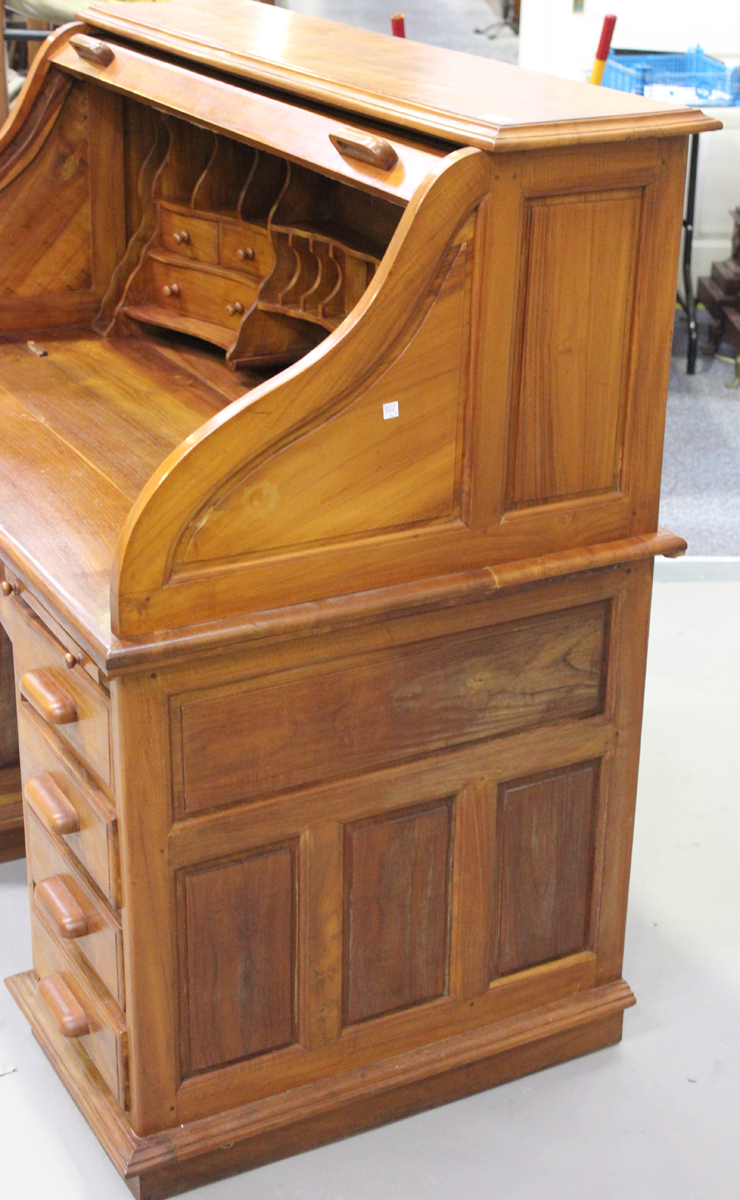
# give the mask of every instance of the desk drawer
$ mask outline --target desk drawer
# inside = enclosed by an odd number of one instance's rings
[[[103,688],[96,684],[74,658],[45,628],[40,620],[21,601],[16,601],[13,618],[14,654],[16,675],[21,696],[21,707],[28,705],[32,707],[102,783],[110,787],[112,778],[110,758],[110,700]]]
[[[27,704],[20,707],[19,720],[22,761],[26,799],[41,824],[49,831],[62,839],[114,907],[121,906],[117,820],[114,808],[107,796],[95,783],[93,779],[59,743],[44,721]]]
[[[238,225],[223,223],[220,228],[220,261],[222,266],[228,269],[243,272],[260,280],[266,278],[272,269],[275,259],[275,252],[266,229],[255,224],[245,223]]]
[[[83,1046],[121,1106],[126,1106],[127,1076],[127,1051],[125,1023],[122,1013],[100,987],[92,974],[79,961],[75,961],[55,934],[35,902],[31,910],[31,927],[34,969],[39,978],[41,995],[61,1033]],[[86,1027],[87,1031],[74,1035],[74,1030]],[[75,1006],[82,1011],[75,1014]]]
[[[152,255],[149,260],[151,275],[151,302],[166,311],[179,316],[199,319],[230,329],[236,333],[244,314],[255,301],[257,285],[248,275],[238,279],[204,269],[195,264],[183,264],[158,259]]]
[[[162,245],[167,251],[177,254],[187,260],[215,264],[219,262],[219,226],[217,222],[160,205],[159,211],[160,221],[160,236]]]
[[[71,955],[79,953],[93,970],[120,1006],[124,1009],[123,951],[120,921],[94,889],[83,877],[71,854],[60,840],[45,830],[32,810],[27,812],[27,848],[34,887],[34,900],[59,938],[69,945]]]

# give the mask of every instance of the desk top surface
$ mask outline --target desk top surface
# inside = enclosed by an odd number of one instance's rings
[[[98,29],[311,99],[459,143],[503,150],[659,134],[698,132],[719,125],[700,111],[528,71],[492,60],[393,37],[246,0],[211,0],[205,10],[201,0],[169,0],[165,3],[94,3],[79,15]]]

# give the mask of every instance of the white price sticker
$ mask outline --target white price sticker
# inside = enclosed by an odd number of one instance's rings
[[[389,402],[383,404],[383,419],[386,420],[396,418],[399,416],[399,402]]]

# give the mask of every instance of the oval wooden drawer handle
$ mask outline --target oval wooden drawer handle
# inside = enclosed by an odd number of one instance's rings
[[[60,974],[55,974],[46,977],[39,982],[38,989],[60,1033],[66,1038],[75,1038],[83,1036],[90,1032],[89,1020],[84,1010]]]
[[[374,135],[352,130],[343,130],[328,134],[332,144],[343,157],[358,160],[379,168],[388,172],[398,162],[398,156],[392,145],[384,139]]]
[[[240,301],[236,301],[232,304],[226,304],[226,311],[229,316],[244,314],[244,306]]]
[[[58,835],[72,834],[80,831],[80,818],[75,808],[56,783],[51,775],[44,774],[29,779],[25,787],[26,798],[45,826]]]
[[[115,55],[111,47],[104,42],[83,34],[76,34],[69,40],[79,57],[98,66],[107,67],[114,61]]]
[[[172,296],[177,298],[181,293],[180,286],[176,283],[172,283],[172,284],[164,286],[162,290],[164,295],[168,297]]]
[[[47,722],[57,725],[70,724],[78,721],[78,714],[75,702],[56,679],[50,670],[44,668],[28,672],[21,677],[19,685],[21,694]]]
[[[74,939],[84,936],[91,931],[87,915],[80,906],[61,878],[53,876],[40,881],[37,885],[34,894],[37,903],[51,923],[60,937],[67,939]]]
[[[174,234],[173,239],[176,245],[186,244],[184,245],[190,244],[190,236],[188,230],[184,230]]]

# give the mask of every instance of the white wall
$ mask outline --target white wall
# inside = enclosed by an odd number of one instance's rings
[[[580,80],[588,80],[605,13],[618,14],[612,46],[627,49],[663,50],[681,52],[698,44],[709,54],[728,60],[733,65],[740,60],[740,0],[585,0],[583,14],[572,13],[573,0],[522,0],[519,63],[523,67]],[[710,272],[712,261],[729,257],[732,227],[730,211],[740,204],[740,106],[710,110],[725,124],[724,130],[701,136],[692,264],[694,277]]]
[[[573,0],[522,0],[521,13],[519,64],[524,67],[577,79],[588,78],[599,38],[604,15],[616,12],[617,22],[612,45],[619,48],[674,51],[681,52],[699,43],[707,53],[724,58],[740,59],[740,3],[736,0],[584,0],[584,13],[573,13]]]

